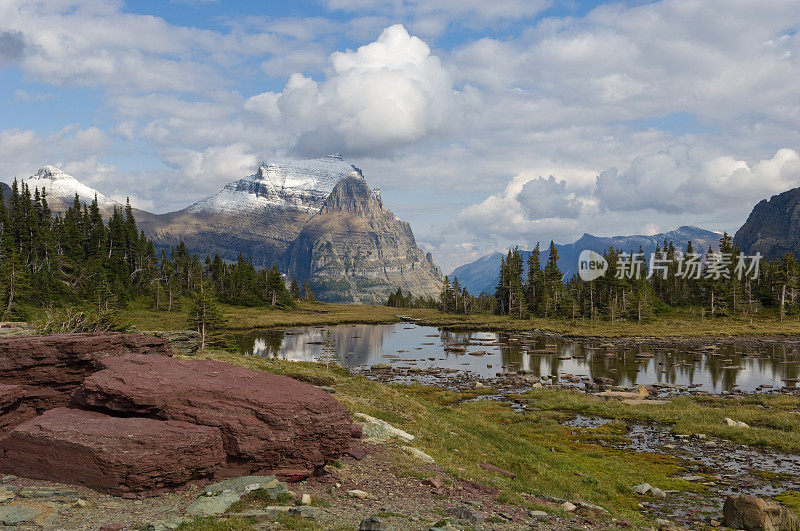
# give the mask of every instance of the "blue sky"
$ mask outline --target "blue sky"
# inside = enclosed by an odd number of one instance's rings
[[[386,205],[413,225],[418,241],[446,270],[496,249],[545,241],[569,242],[586,232],[602,235],[658,232],[686,224],[734,232],[758,200],[800,184],[800,4],[794,0],[599,2],[539,0],[330,0],[279,2],[51,0],[45,3],[9,0],[0,4],[0,180],[31,175],[43,164],[55,164],[109,196],[131,196],[135,206],[160,212],[181,208],[252,172],[260,159],[309,157],[338,151],[363,169],[369,182],[381,187]]]

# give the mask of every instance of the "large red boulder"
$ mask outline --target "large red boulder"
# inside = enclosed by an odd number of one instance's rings
[[[226,462],[220,431],[216,428],[175,421],[162,421],[144,418],[117,418],[94,412],[57,407],[19,425],[0,441],[0,469],[25,477],[82,485],[113,495],[156,494],[164,490],[180,486],[191,480],[209,478]]]
[[[158,356],[127,355],[102,359],[99,363],[104,369],[88,377],[73,395],[73,404],[79,407],[106,411],[113,414],[183,421],[220,428],[229,465],[222,475],[273,473],[288,479],[306,477],[328,460],[349,452],[352,423],[347,409],[323,390],[287,377],[245,369],[212,360],[182,360]]]
[[[167,340],[145,335],[102,332],[83,334],[61,334],[0,338],[0,382],[21,385],[25,392],[24,403],[39,412],[68,404],[72,393],[85,377],[97,370],[95,363],[104,357],[131,353],[170,355],[172,351]]]

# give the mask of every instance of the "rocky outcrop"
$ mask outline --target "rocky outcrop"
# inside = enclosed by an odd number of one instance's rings
[[[768,200],[763,200],[754,207],[746,222],[734,235],[734,244],[740,248],[745,254],[752,255],[759,251],[764,257],[781,257],[787,252],[792,252],[796,256],[800,256],[800,188],[796,188],[774,196]]]
[[[284,259],[287,264],[287,276],[309,282],[314,293],[323,300],[360,303],[384,303],[390,293],[399,287],[416,295],[435,295],[440,288],[442,272],[433,262],[432,257],[418,248],[409,224],[396,219],[393,213],[384,209],[380,194],[371,189],[360,172],[356,171],[339,181],[316,216],[312,218],[289,248]]]
[[[306,477],[329,460],[349,452],[352,424],[347,409],[324,391],[289,378],[264,372],[249,370],[210,360],[181,360],[151,356],[129,355],[102,359],[100,363],[105,369],[88,377],[74,395],[73,405],[117,415],[146,417],[155,419],[184,421],[220,429],[228,461],[223,475],[274,473],[288,479]]]
[[[102,492],[116,495],[153,494],[183,485],[189,481],[209,478],[226,463],[219,429],[176,421],[161,421],[144,418],[117,418],[95,412],[57,407],[19,425],[0,441],[0,468],[23,477],[83,485]]]
[[[82,484],[107,493],[122,495],[149,495],[183,485],[191,480],[237,476],[242,474],[270,472],[288,479],[306,478],[328,461],[358,449],[361,430],[351,422],[347,409],[322,389],[280,375],[244,369],[212,360],[183,360],[171,358],[166,340],[142,335],[102,334],[64,334],[0,339],[0,469],[30,478]]]
[[[181,240],[190,252],[203,255],[218,253],[223,259],[236,260],[239,254],[250,257],[257,267],[281,266],[283,253],[299,234],[303,227],[318,211],[338,180],[352,171],[352,166],[337,155],[307,160],[261,163],[254,174],[230,183],[217,193],[180,211],[158,215],[141,212],[136,213],[137,224],[161,247],[176,247]]]
[[[130,353],[167,356],[172,352],[166,340],[139,334],[93,333],[89,334],[60,334],[36,336],[20,336],[0,338],[0,380],[3,384],[20,386],[24,395],[13,415],[13,422],[17,423],[32,417],[45,410],[67,405],[73,392],[88,375],[98,370],[96,362],[104,357]],[[3,414],[0,406],[0,435],[12,422],[9,417],[10,413]]]
[[[743,529],[749,531],[796,531],[800,526],[800,521],[796,514],[776,501],[748,495],[728,496],[723,504],[723,524],[734,529]]]

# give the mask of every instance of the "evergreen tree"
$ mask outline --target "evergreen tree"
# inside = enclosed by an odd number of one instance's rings
[[[201,348],[205,349],[207,335],[214,329],[222,326],[226,323],[224,317],[218,306],[216,300],[211,284],[207,281],[201,273],[197,283],[197,286],[193,294],[193,302],[188,317],[188,322],[190,326],[201,334]]]

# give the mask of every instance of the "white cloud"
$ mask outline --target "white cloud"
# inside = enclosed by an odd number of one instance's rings
[[[603,209],[618,211],[632,211],[648,209],[666,213],[699,213],[715,210],[740,208],[748,209],[761,199],[800,185],[800,153],[790,148],[779,149],[771,158],[752,163],[729,156],[709,157],[687,146],[678,145],[659,152],[637,157],[624,172],[620,173],[615,167],[601,173],[597,179],[596,195]]]
[[[429,135],[449,131],[457,124],[460,100],[454,92],[452,80],[439,59],[422,40],[409,34],[402,25],[393,25],[385,29],[375,42],[361,47],[356,51],[336,52],[329,57],[330,67],[325,80],[319,83],[300,74],[292,74],[277,103],[284,121],[300,133],[295,150],[302,155],[319,155],[332,152],[359,154],[389,151],[420,140]]]

